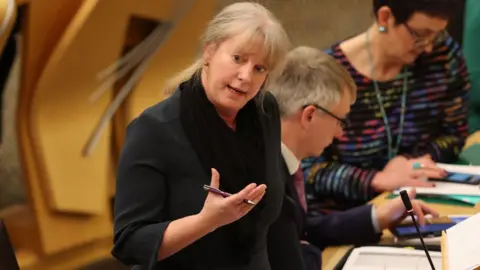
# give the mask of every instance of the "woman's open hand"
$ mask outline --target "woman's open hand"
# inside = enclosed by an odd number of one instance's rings
[[[256,204],[261,200],[265,193],[266,189],[266,185],[263,184],[258,186],[254,183],[248,185],[242,190],[232,196],[225,198],[212,192],[209,192],[206,199],[203,207],[199,215],[201,218],[202,222],[205,222],[211,226],[213,231],[217,228],[231,223],[239,219],[248,213],[256,205],[251,205],[244,202],[244,200],[248,200],[252,201]],[[220,176],[217,170],[212,168],[211,187],[219,189],[219,184]]]

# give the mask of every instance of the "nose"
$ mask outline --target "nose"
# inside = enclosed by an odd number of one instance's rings
[[[250,82],[252,77],[252,67],[248,64],[244,64],[240,69],[238,76],[238,78],[244,82]]]

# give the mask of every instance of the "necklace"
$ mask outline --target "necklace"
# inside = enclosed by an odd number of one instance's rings
[[[405,66],[404,72],[403,85],[402,90],[400,119],[399,128],[396,145],[395,148],[392,144],[393,139],[392,136],[392,132],[384,106],[383,101],[378,83],[375,79],[374,72],[373,56],[371,50],[370,40],[369,35],[369,30],[367,30],[366,35],[367,49],[369,56],[371,72],[371,77],[375,90],[377,99],[384,123],[387,136],[388,144],[388,159],[390,160],[397,155],[400,145],[402,137],[403,131],[405,114],[406,108],[407,81],[407,73],[408,69]]]

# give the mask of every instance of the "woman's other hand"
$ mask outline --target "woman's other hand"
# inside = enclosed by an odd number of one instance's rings
[[[442,169],[438,167],[428,154],[421,157],[413,159],[408,159],[402,156],[397,156],[390,161],[381,172],[378,172],[372,181],[372,187],[376,192],[391,191],[403,186],[418,187],[434,187],[434,183],[425,181],[430,178],[441,178],[446,176],[446,172]],[[414,164],[420,164],[420,168],[415,168]]]

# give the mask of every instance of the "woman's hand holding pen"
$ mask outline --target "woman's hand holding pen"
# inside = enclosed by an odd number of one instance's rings
[[[244,202],[248,200],[258,203],[264,195],[266,190],[266,185],[263,184],[258,186],[254,183],[248,185],[241,191],[226,198],[212,192],[208,192],[203,208],[199,214],[199,216],[203,222],[211,225],[212,231],[220,227],[231,223],[239,219],[248,213],[255,206]],[[210,186],[218,189],[220,176],[217,170],[212,169],[212,174]]]

